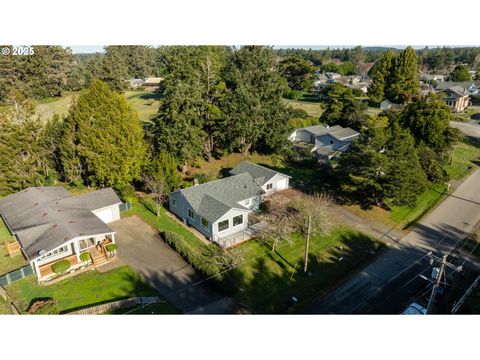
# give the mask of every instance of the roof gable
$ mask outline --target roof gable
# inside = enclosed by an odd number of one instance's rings
[[[246,161],[242,161],[244,162],[239,163],[235,168],[230,171],[230,174],[236,175],[244,173],[248,173],[261,187],[270,180],[276,175],[278,174],[282,176],[290,178],[290,176],[286,175],[263,166]]]

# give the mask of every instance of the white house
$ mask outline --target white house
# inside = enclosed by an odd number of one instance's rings
[[[10,231],[19,243],[23,254],[29,262],[40,281],[47,280],[54,275],[51,265],[60,260],[67,259],[73,269],[84,265],[80,258],[80,253],[89,252],[94,265],[100,265],[108,260],[105,248],[107,244],[115,242],[115,232],[106,224],[120,219],[119,207],[122,202],[111,188],[104,189],[76,196],[72,195],[64,187],[52,186],[50,187],[32,187],[6,197],[0,201],[0,215]]]
[[[169,209],[187,224],[192,226],[206,237],[224,247],[228,247],[253,237],[254,230],[249,223],[249,214],[253,211],[258,209],[265,196],[289,187],[289,176],[277,172],[258,165],[246,162],[242,162],[230,172],[233,176],[179,190],[169,194]]]

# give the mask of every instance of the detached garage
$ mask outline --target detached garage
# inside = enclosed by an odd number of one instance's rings
[[[269,195],[282,190],[288,189],[290,176],[281,173],[257,164],[252,163],[247,161],[243,161],[230,171],[230,174],[237,175],[245,172],[250,174],[256,181],[259,186],[265,191],[266,195]]]

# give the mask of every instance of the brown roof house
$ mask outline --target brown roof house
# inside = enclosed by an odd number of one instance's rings
[[[458,113],[464,112],[466,108],[470,105],[470,99],[468,90],[462,87],[458,86],[453,86],[444,90],[443,92],[445,95],[444,100],[447,104],[451,108],[453,112]]]
[[[120,207],[121,201],[112,189],[108,188],[76,196],[59,186],[48,187],[32,187],[6,197],[0,200],[0,215],[9,230],[19,243],[23,254],[29,262],[34,272],[40,281],[48,280],[56,275],[53,271],[52,265],[60,260],[67,259],[70,263],[69,272],[91,263],[96,266],[109,261],[105,245],[115,242],[115,233],[107,224],[120,219]],[[89,261],[82,261],[80,254],[84,252],[89,252],[91,257]]]

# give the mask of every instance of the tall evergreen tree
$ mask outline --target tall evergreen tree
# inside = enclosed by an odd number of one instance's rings
[[[385,87],[388,87],[387,82],[389,78],[395,54],[389,49],[374,65],[370,71],[370,75],[372,82],[368,88],[368,94],[370,102],[374,105],[378,106],[385,98]]]
[[[418,94],[419,88],[419,78],[418,59],[413,47],[407,47],[400,55],[400,56],[395,59],[389,75],[386,82],[385,91],[386,98],[387,98],[394,102],[399,103],[409,102]]]
[[[225,110],[229,125],[228,131],[232,141],[233,146],[239,148],[242,154],[247,154],[252,147],[259,149],[261,145],[266,146],[267,151],[280,151],[286,143],[289,127],[288,122],[289,112],[282,100],[282,95],[284,88],[283,82],[275,64],[275,54],[270,47],[260,46],[244,46],[233,53],[226,75],[226,83],[229,91],[225,103]],[[267,127],[276,131],[267,131]]]
[[[180,187],[181,183],[181,179],[178,172],[178,168],[177,164],[173,155],[168,152],[162,151],[155,155],[148,168],[148,173],[151,174],[155,178],[159,178],[163,179],[164,184],[166,192],[170,192],[176,190]]]
[[[112,89],[116,91],[120,91],[125,90],[127,86],[127,82],[126,82],[129,78],[128,67],[125,56],[124,51],[122,46],[106,46],[106,52],[103,58],[102,70],[100,79],[109,85]]]
[[[89,184],[104,186],[120,187],[140,178],[141,172],[146,156],[146,145],[143,139],[143,131],[136,111],[131,107],[123,96],[110,90],[106,84],[99,80],[95,80],[89,89],[83,92],[72,106],[69,116],[65,119],[63,136],[64,140],[60,148],[60,153],[64,170],[63,175],[66,180],[75,180],[75,175],[80,173],[83,180]]]
[[[456,66],[449,76],[450,81],[459,82],[472,80],[472,77],[467,66],[461,64]]]

